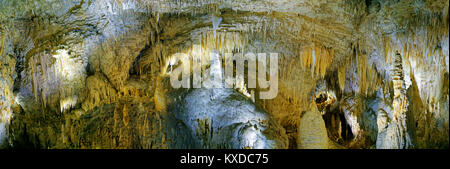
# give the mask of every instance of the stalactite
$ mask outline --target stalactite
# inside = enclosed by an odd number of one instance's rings
[[[357,62],[359,82],[359,92],[363,94],[367,94],[369,85],[368,82],[367,72],[368,68],[368,56],[365,54],[361,54],[359,51],[357,54]]]
[[[31,73],[30,71],[31,76],[32,92],[34,95],[35,100],[38,101],[37,98],[38,100],[38,91],[39,93],[38,84],[39,82],[37,74],[39,73],[37,73],[37,69],[36,67],[37,63],[35,63],[35,61],[34,57],[31,57],[29,63],[29,64],[31,68]]]
[[[128,126],[129,122],[129,115],[127,107],[127,104],[124,104],[123,111],[123,117],[122,119],[125,126]]]
[[[301,55],[302,60],[302,64],[304,68],[309,68],[311,66],[312,62],[312,49],[310,48],[306,48],[302,50]]]
[[[339,65],[338,72],[338,76],[339,86],[342,92],[343,91],[344,91],[345,86],[346,74],[346,65],[341,65],[340,67]]]
[[[378,126],[379,128],[377,142],[377,148],[402,149],[406,149],[412,146],[410,137],[407,128],[407,123],[406,125],[407,118],[406,111],[407,113],[408,100],[406,95],[406,91],[404,82],[404,78],[402,62],[402,57],[397,50],[394,59],[392,72],[393,84],[394,91],[393,108],[392,112],[388,111],[384,116],[379,115],[378,120]]]
[[[384,53],[384,60],[385,58],[383,65],[388,63],[389,53],[391,50],[391,37],[389,36],[385,36],[383,37]]]

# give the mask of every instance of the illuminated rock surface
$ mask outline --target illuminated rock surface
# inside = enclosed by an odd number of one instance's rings
[[[145,1],[141,0],[63,1],[34,0],[30,1],[0,0],[0,148],[449,148],[449,0],[443,0],[376,0],[368,1],[350,0],[281,0],[277,1],[201,0],[190,1],[186,0]],[[249,88],[247,82],[239,82],[235,89],[172,89],[166,76],[179,66],[175,53],[184,53],[193,58],[203,58],[212,51],[222,55],[228,52],[278,53],[278,92],[275,98],[266,100],[258,99],[261,88]],[[214,67],[203,62],[202,68]],[[238,78],[248,80],[247,76]]]
[[[279,148],[287,148],[287,137],[282,127],[278,124],[262,109],[253,104],[250,100],[240,93],[232,89],[193,89],[185,93],[175,93],[170,96],[177,99],[168,106],[168,112],[173,114],[177,120],[183,121],[187,129],[194,139],[195,142],[203,148],[233,148],[237,149],[248,148],[256,149]],[[215,95],[213,99],[210,95]]]
[[[325,123],[323,121],[319,112],[315,111],[310,111],[312,112],[304,112],[304,113],[301,117],[300,126],[298,132],[299,134],[297,143],[299,144],[299,148],[302,149],[325,149],[329,148],[328,143],[328,139],[327,132],[325,127]]]

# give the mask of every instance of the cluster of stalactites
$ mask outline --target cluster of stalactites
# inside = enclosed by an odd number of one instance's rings
[[[101,105],[114,103],[120,100],[133,100],[146,101],[151,100],[151,88],[146,87],[142,81],[128,81],[127,83],[116,90],[110,83],[106,83],[106,78],[98,74],[88,77],[87,82],[88,92],[87,90],[88,95],[81,105],[81,107],[84,111],[88,111],[96,107]]]
[[[241,32],[216,32],[214,37],[214,31],[208,31],[206,32],[201,32],[196,39],[198,39],[198,43],[192,46],[181,52],[185,54],[190,61],[199,60],[201,64],[200,65],[192,64],[191,71],[198,70],[204,71],[210,63],[210,57],[212,53],[217,53],[221,58],[222,62],[224,62],[225,56],[228,54],[232,54],[244,52],[243,50],[245,45],[247,41]],[[165,66],[160,67],[163,74],[173,71],[181,58],[175,58],[182,55],[172,55],[166,59]],[[235,88],[240,92],[248,97],[251,96],[247,89],[247,86],[243,79],[244,77],[239,76],[240,80],[241,83],[236,84]]]
[[[417,36],[413,33],[409,38],[405,39],[397,39],[399,43],[394,43],[392,36],[385,36],[383,40],[384,40],[384,52],[385,58],[384,64],[392,64],[392,57],[388,57],[394,55],[394,51],[393,48],[398,49],[401,54],[405,59],[409,59],[411,57],[416,57],[413,59],[420,59],[420,65],[427,66],[434,66],[441,65],[444,67],[448,64],[445,60],[445,54],[443,50],[445,44],[445,40],[448,39],[448,35],[444,35],[439,42],[435,42],[434,40],[430,40],[426,37],[420,36],[422,35]],[[427,31],[423,33],[428,35]]]
[[[213,12],[219,10],[219,4],[224,0],[217,0],[213,1],[209,0],[179,0],[175,1],[161,0],[154,0],[150,1],[142,0],[116,0],[116,5],[125,9],[137,9],[147,11],[151,11],[161,13],[166,13],[179,14],[185,12],[190,12],[192,16],[198,14],[196,13]]]
[[[353,79],[351,81],[347,81],[347,84],[352,84],[350,88],[355,87],[354,90],[355,94],[368,95],[372,94],[377,91],[381,87],[386,87],[383,85],[387,84],[384,78],[379,71],[380,71],[376,64],[372,62],[374,56],[370,54],[370,50],[365,49],[361,44],[365,42],[360,40],[352,44],[352,52],[349,57],[341,60],[337,69],[337,79],[339,83],[339,87],[343,92],[345,87],[347,78]],[[353,80],[357,83],[352,82]]]
[[[84,72],[83,63],[75,58],[70,58],[66,50],[59,50],[55,53],[51,54],[43,53],[30,57],[28,63],[28,70],[27,74],[29,74],[28,79],[31,84],[31,88],[35,101],[41,103],[41,107],[45,110],[49,104],[52,106],[59,104],[60,111],[62,112],[75,106],[78,100],[78,89],[82,86],[77,86],[83,84]],[[55,100],[55,96],[59,97],[59,102]]]
[[[328,48],[318,45],[313,45],[312,47],[308,47],[304,48],[301,52],[301,56],[302,64],[304,68],[310,68],[313,75],[319,75],[323,78],[325,76],[327,69],[330,65],[333,59],[334,55],[334,49],[332,48]]]
[[[438,41],[432,35],[433,33],[426,30],[422,30],[413,34],[409,37],[400,37],[384,36],[384,51],[385,59],[384,64],[392,65],[394,59],[397,52],[403,56],[403,60],[404,68],[410,71],[411,76],[416,76],[415,78],[419,86],[422,84],[427,86],[419,87],[420,95],[422,102],[436,104],[435,100],[439,100],[441,87],[440,86],[443,72],[448,72],[448,32],[443,34],[442,38]],[[431,79],[436,79],[431,82],[427,82]],[[424,76],[424,74],[431,74],[428,76]]]
[[[216,37],[214,37],[214,32],[210,31],[205,32],[201,32],[196,39],[198,39],[198,42],[190,47],[184,50],[179,52],[187,55],[188,59],[192,60],[201,60],[201,64],[203,68],[210,63],[210,56],[212,52],[216,51],[220,56],[224,57],[226,53],[231,53],[243,51],[243,49],[246,43],[245,39],[240,32],[217,32]],[[165,58],[165,65],[160,68],[162,73],[170,72],[172,70],[166,70],[176,68],[174,67],[181,58],[175,58],[180,56],[182,55],[173,55]]]
[[[216,36],[214,36],[214,32],[208,31],[209,32],[200,33],[199,38],[199,45],[204,49],[209,50],[216,49],[219,53],[223,54],[228,53],[232,53],[234,49],[238,52],[242,52],[243,48],[246,43],[246,40],[242,33],[238,32],[217,32]]]
[[[357,67],[359,83],[359,92],[363,94],[367,94],[378,89],[378,87],[382,84],[376,70],[376,68],[369,64],[368,59],[369,61],[369,56],[366,54],[362,54],[358,53],[357,56]]]
[[[379,72],[386,81],[391,81],[389,69],[393,64],[396,50],[403,56],[403,67],[408,74],[411,69],[416,77],[418,72],[422,74],[432,74],[432,78],[427,77],[426,80],[417,77],[416,80],[428,83],[429,79],[441,79],[441,75],[444,70],[448,72],[448,42],[449,30],[448,0],[431,0],[417,1],[399,0],[401,1],[377,2],[372,2],[368,5],[363,2],[357,2],[357,6],[362,8],[357,8],[358,16],[362,17],[358,35],[361,42],[356,43],[370,55],[374,54],[380,58],[373,59],[382,65],[376,65]],[[423,101],[432,100],[434,96],[429,94],[439,92],[420,91]],[[411,83],[408,77],[404,78],[407,89]],[[429,88],[422,86],[418,89]],[[369,5],[367,10],[364,6]],[[439,87],[429,87],[435,89]]]

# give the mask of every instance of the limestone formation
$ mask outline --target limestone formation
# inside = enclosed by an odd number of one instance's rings
[[[297,143],[299,145],[298,149],[328,149],[329,147],[328,143],[329,144],[327,132],[325,126],[325,124],[322,118],[321,119],[321,114],[317,111],[311,111],[309,112],[303,112],[300,118],[300,124],[298,132],[299,133]]]
[[[394,90],[393,111],[384,112],[386,111],[379,112],[377,122],[379,130],[377,141],[377,148],[384,149],[406,149],[412,146],[409,134],[407,128],[407,113],[406,115],[408,103],[406,93],[404,82],[404,77],[402,63],[402,59],[401,54],[397,53],[394,59],[394,66],[392,75],[393,79]]]

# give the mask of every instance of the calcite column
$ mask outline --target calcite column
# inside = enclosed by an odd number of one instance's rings
[[[400,54],[396,51],[392,73],[394,92],[393,107],[392,111],[385,112],[385,115],[381,115],[381,112],[378,116],[378,129],[377,148],[388,149],[405,149],[410,147],[411,143],[410,138],[407,131],[406,117],[407,107],[408,105],[405,87],[402,63],[402,58]]]

